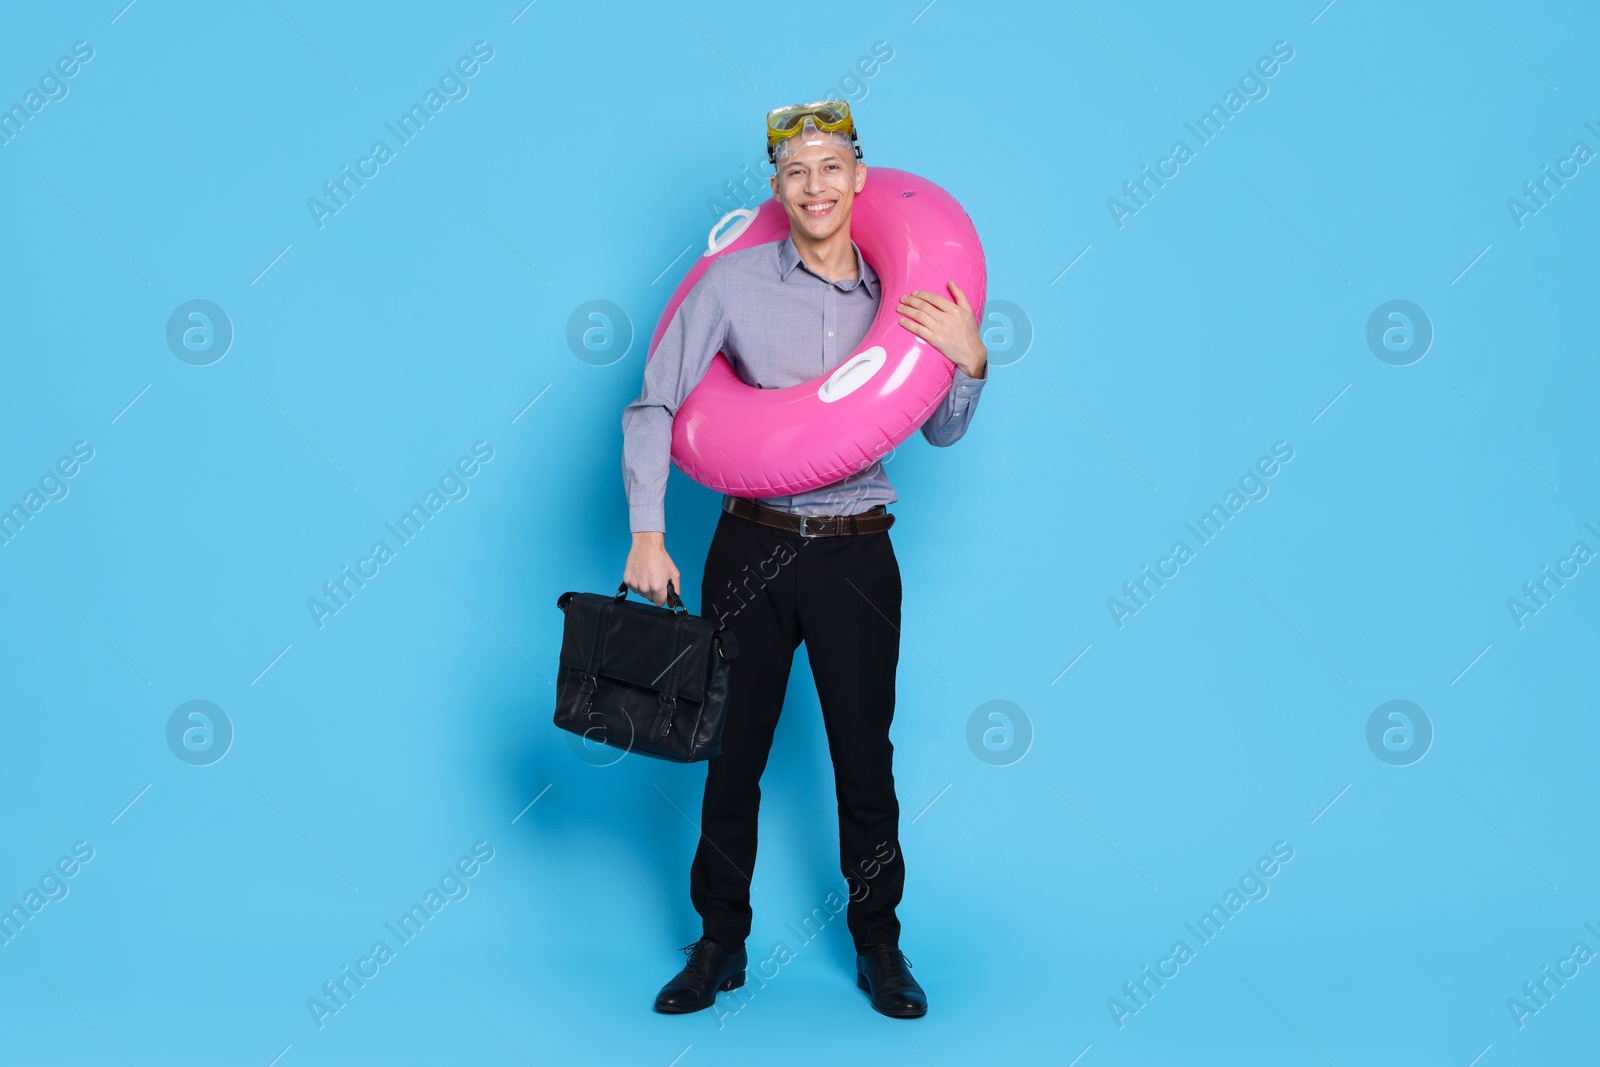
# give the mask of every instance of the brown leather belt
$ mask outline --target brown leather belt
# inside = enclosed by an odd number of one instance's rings
[[[877,505],[865,512],[856,515],[804,516],[791,512],[764,507],[749,499],[727,496],[722,509],[735,516],[799,535],[803,538],[822,536],[839,536],[887,531],[895,523],[895,516],[886,512],[886,505]]]

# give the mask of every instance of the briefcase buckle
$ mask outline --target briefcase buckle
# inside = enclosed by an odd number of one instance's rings
[[[658,694],[658,702],[660,709],[651,734],[651,741],[659,741],[667,736],[670,731],[673,718],[675,714],[677,702],[675,697],[663,692]]]

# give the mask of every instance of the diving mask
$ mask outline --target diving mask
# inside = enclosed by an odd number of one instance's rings
[[[782,107],[769,112],[767,118],[767,149],[769,161],[777,165],[802,148],[810,145],[833,144],[848,150],[852,148],[857,159],[862,156],[848,102],[835,99]]]

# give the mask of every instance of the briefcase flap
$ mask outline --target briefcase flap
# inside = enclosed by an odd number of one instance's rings
[[[659,692],[667,687],[677,655],[678,697],[696,703],[703,701],[709,655],[717,655],[713,640],[714,622],[691,614],[678,617],[670,610],[596,594],[582,593],[567,596],[560,664],[582,670],[588,669],[597,640],[601,651],[597,673],[600,677]],[[602,625],[602,611],[609,605],[610,610]]]

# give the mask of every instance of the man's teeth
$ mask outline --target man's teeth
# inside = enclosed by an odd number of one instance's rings
[[[825,203],[805,205],[807,211],[818,214],[827,212],[833,206],[832,202],[825,202]]]

